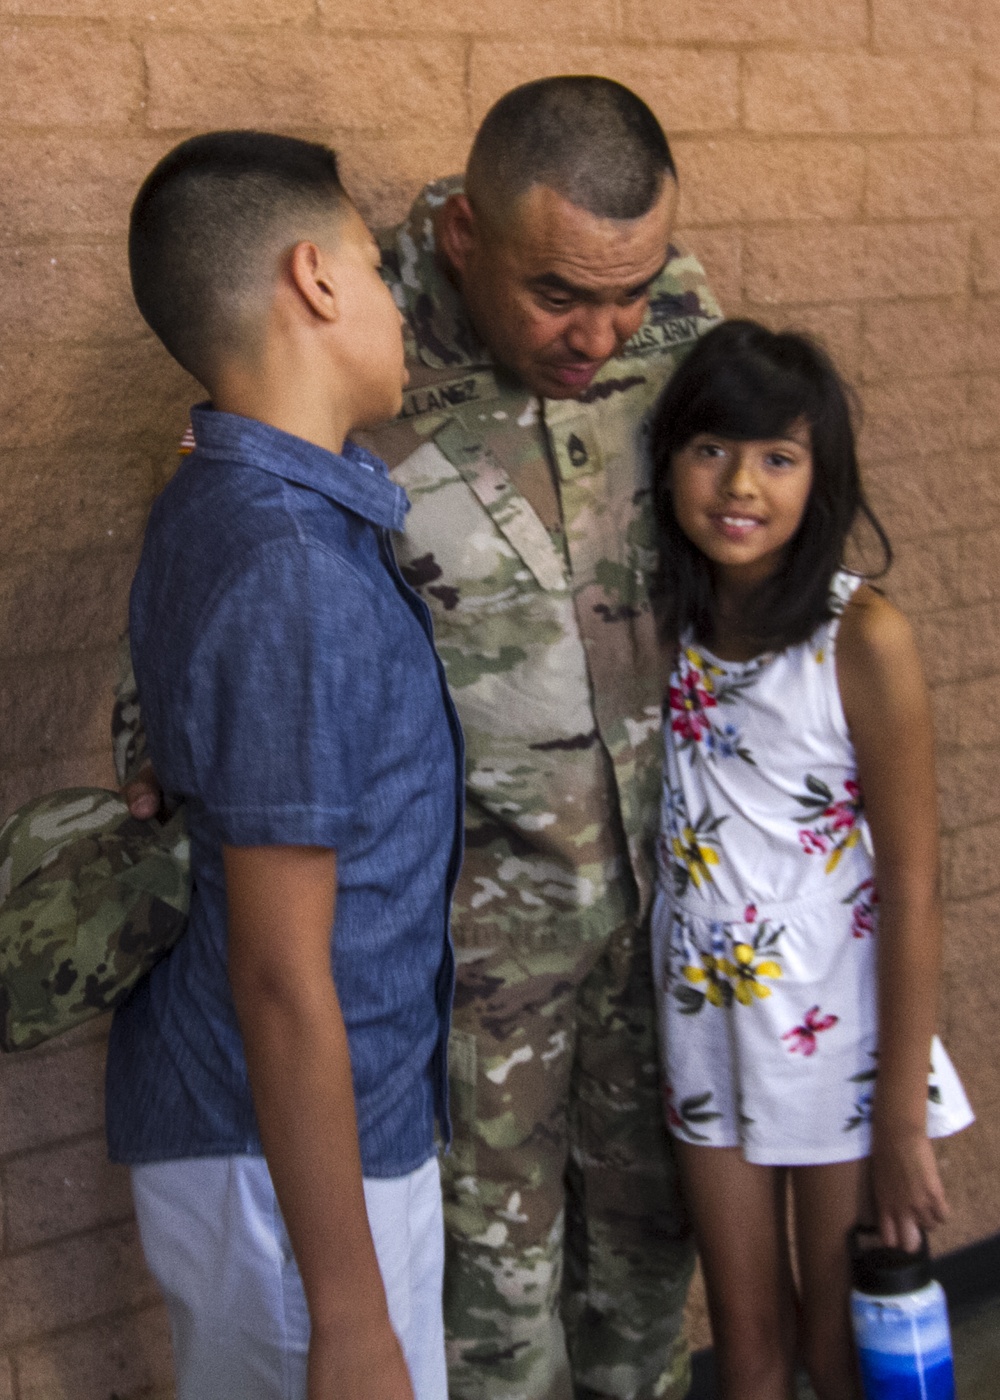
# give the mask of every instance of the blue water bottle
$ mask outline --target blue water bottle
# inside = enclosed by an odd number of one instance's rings
[[[945,1296],[941,1285],[932,1278],[926,1236],[918,1254],[878,1245],[878,1232],[857,1228],[850,1235],[853,1287],[851,1295],[852,1324],[858,1352],[865,1400],[954,1400],[955,1392],[950,1333]],[[877,1243],[864,1246],[865,1236]]]

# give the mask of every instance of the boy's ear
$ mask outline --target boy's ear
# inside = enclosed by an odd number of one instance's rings
[[[291,282],[312,312],[322,320],[333,322],[339,317],[339,307],[334,272],[331,258],[322,248],[313,242],[303,241],[294,246],[289,257],[288,272]]]
[[[464,193],[456,193],[449,196],[438,213],[435,233],[437,245],[457,272],[464,273],[469,256],[477,241],[479,233],[477,216]]]

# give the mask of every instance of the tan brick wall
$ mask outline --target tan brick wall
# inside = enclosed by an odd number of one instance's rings
[[[821,332],[861,390],[867,417],[862,441],[873,494],[899,547],[892,591],[915,619],[933,685],[940,743],[948,938],[941,1024],[980,1113],[980,1124],[941,1151],[955,1214],[940,1240],[946,1248],[1000,1229],[1000,1088],[993,1045],[1000,1000],[994,968],[1000,905],[1000,570],[1000,9],[995,0],[438,0],[77,0],[0,0],[0,814],[39,790],[110,778],[106,737],[113,647],[144,516],[197,390],[152,343],[128,300],[123,236],[130,197],[149,164],[181,137],[208,126],[253,123],[332,141],[363,211],[379,222],[398,216],[423,179],[460,168],[476,121],[505,87],[543,73],[592,70],[623,79],[649,99],[673,136],[682,177],[684,237],[703,257],[726,309]],[[0,1061],[0,1400],[134,1400],[170,1394],[164,1318],[139,1260],[123,1173],[102,1160],[100,1087],[103,1025],[33,1055]]]

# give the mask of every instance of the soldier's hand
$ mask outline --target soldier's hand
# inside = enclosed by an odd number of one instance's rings
[[[155,817],[160,810],[162,799],[162,790],[151,763],[146,762],[133,779],[122,787],[122,795],[133,817],[143,820]]]

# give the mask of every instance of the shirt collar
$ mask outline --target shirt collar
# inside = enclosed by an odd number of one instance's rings
[[[206,402],[190,410],[196,444],[195,455],[229,461],[261,470],[313,490],[376,525],[397,531],[402,530],[409,504],[405,491],[390,479],[383,460],[348,439],[339,455],[257,420],[215,410]]]
[[[454,175],[428,184],[414,203],[405,222],[379,236],[388,281],[404,319],[408,355],[435,369],[475,367],[492,368],[492,357],[473,330],[459,292],[442,267],[434,240],[434,215],[451,194],[461,192],[464,180]]]

